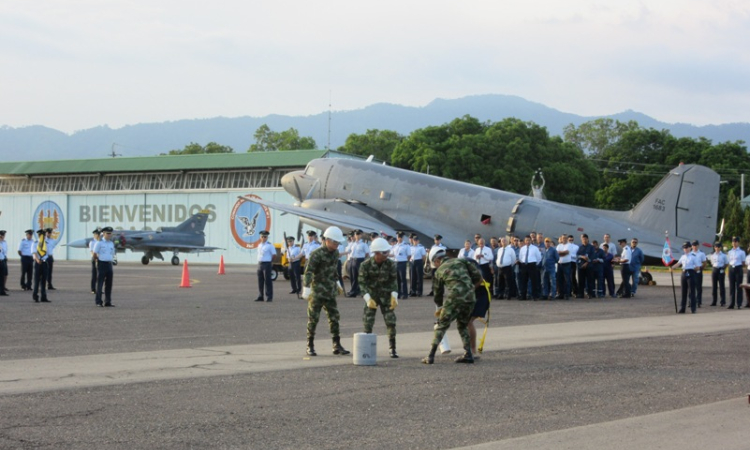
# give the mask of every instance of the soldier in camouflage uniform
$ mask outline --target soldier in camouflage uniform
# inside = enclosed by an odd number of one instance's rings
[[[394,311],[398,303],[396,262],[388,258],[391,248],[385,239],[377,238],[372,241],[370,249],[372,257],[364,261],[360,267],[358,282],[364,295],[365,303],[363,315],[364,332],[372,333],[378,306],[382,312],[387,329],[390,350],[389,354],[391,358],[398,358],[396,351],[396,316]]]
[[[345,355],[350,353],[341,346],[339,327],[340,314],[337,307],[336,296],[344,291],[338,280],[337,270],[339,257],[339,243],[345,240],[341,231],[338,227],[329,227],[323,235],[326,239],[324,245],[312,252],[307,262],[303,279],[303,289],[302,298],[308,300],[307,347],[307,356],[317,356],[314,347],[314,341],[315,331],[320,318],[321,309],[326,308],[333,344],[333,355]]]
[[[434,337],[429,355],[421,361],[426,364],[433,364],[436,351],[452,321],[456,320],[458,331],[462,340],[465,352],[463,356],[456,359],[456,363],[473,363],[474,359],[471,350],[471,343],[468,326],[475,303],[475,288],[482,283],[482,275],[473,262],[459,259],[447,258],[444,249],[432,247],[429,257],[432,267],[437,269],[433,281],[435,295],[434,300],[440,309],[436,313],[438,319],[435,329]]]

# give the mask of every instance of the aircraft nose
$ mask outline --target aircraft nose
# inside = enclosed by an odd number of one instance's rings
[[[88,248],[88,246],[87,239],[80,239],[74,241],[67,244],[67,246],[77,248]]]
[[[304,201],[314,184],[315,179],[305,174],[304,171],[294,171],[286,174],[281,178],[281,182],[283,189],[299,201]]]

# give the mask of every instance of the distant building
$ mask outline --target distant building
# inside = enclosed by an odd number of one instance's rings
[[[283,242],[283,232],[297,233],[299,221],[295,215],[284,215],[239,198],[246,195],[253,195],[281,203],[292,204],[295,200],[281,188],[280,180],[288,172],[304,169],[311,159],[331,157],[353,157],[336,151],[309,150],[228,154],[179,155],[145,157],[0,163],[0,228],[7,230],[7,237],[13,249],[25,230],[51,227],[61,244],[89,237],[95,228],[108,225],[121,230],[155,229],[179,224],[198,211],[209,210],[209,218],[205,229],[206,245],[227,249],[208,253],[181,255],[197,262],[218,262],[222,254],[227,263],[249,263],[255,260],[247,253],[253,252],[261,230],[270,230],[272,242]],[[60,245],[56,250],[55,259],[88,260],[90,256],[87,250]],[[257,217],[257,225],[251,235],[242,227],[240,217]],[[128,252],[117,255],[120,261],[139,261],[144,254]],[[164,255],[167,262],[171,255]]]

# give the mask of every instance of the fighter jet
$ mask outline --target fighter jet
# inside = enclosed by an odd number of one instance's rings
[[[393,235],[398,231],[417,233],[423,242],[431,242],[434,234],[443,235],[443,244],[452,249],[461,248],[465,240],[477,233],[487,236],[525,235],[533,231],[542,231],[547,236],[572,235],[577,237],[584,233],[598,240],[607,232],[614,240],[638,238],[640,247],[650,262],[661,258],[667,236],[675,253],[683,241],[698,239],[706,249],[711,249],[716,230],[720,176],[707,167],[696,165],[680,165],[672,170],[630,211],[611,211],[569,205],[414,172],[368,161],[345,159],[318,159],[310,162],[305,170],[287,173],[281,180],[283,188],[298,200],[294,205],[286,205],[253,197],[244,197],[249,201],[299,216],[303,223],[319,228],[335,225],[347,230],[354,229]]]
[[[113,237],[117,252],[122,253],[129,249],[135,252],[144,252],[141,262],[146,265],[155,257],[163,261],[162,251],[173,251],[173,256],[171,260],[172,265],[179,265],[178,253],[209,252],[220,248],[205,246],[205,235],[204,230],[208,217],[208,211],[202,211],[193,215],[189,219],[175,227],[162,227],[156,231],[140,230],[133,231],[129,230],[115,230]],[[66,245],[76,248],[87,248],[92,238],[87,238],[74,241]]]

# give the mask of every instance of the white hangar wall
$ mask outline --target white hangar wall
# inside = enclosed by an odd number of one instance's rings
[[[116,229],[138,230],[142,229],[155,230],[163,226],[176,226],[204,208],[210,212],[205,231],[206,245],[223,249],[208,253],[179,254],[181,260],[200,263],[218,263],[222,255],[226,263],[255,264],[260,230],[269,230],[271,242],[283,243],[283,232],[296,237],[299,222],[298,217],[290,214],[282,215],[278,212],[238,198],[243,195],[253,195],[282,204],[293,204],[294,199],[282,189],[264,189],[224,191],[200,191],[120,193],[22,194],[0,195],[0,229],[5,229],[11,259],[18,259],[16,251],[25,230],[52,227],[61,244],[55,251],[56,260],[90,260],[88,250],[61,245],[88,237],[96,227],[111,226]],[[127,251],[118,255],[118,261],[139,261],[144,253]],[[246,227],[240,217],[256,218],[255,227]],[[151,264],[168,264],[173,252],[164,252],[165,262],[154,260]]]

